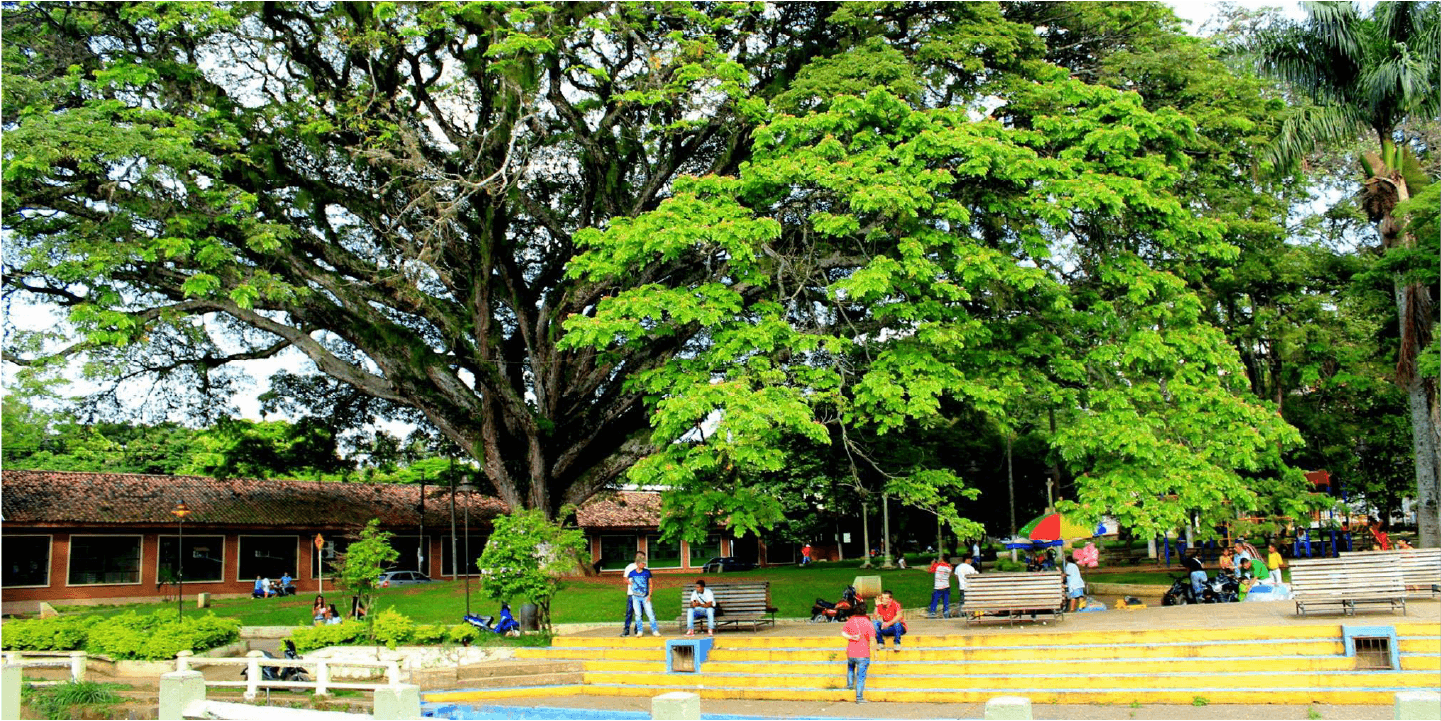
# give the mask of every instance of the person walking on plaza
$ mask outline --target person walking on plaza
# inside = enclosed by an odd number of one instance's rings
[[[687,617],[687,636],[693,636],[695,619],[699,616],[705,616],[707,623],[707,634],[713,637],[715,625],[715,602],[713,594],[707,587],[704,580],[698,579],[695,583],[695,587],[690,596],[690,612]]]
[[[637,553],[635,561],[635,567],[627,575],[630,582],[629,592],[635,621],[637,637],[641,634],[642,620],[642,609],[651,623],[651,631],[653,636],[660,636],[651,597],[652,593],[652,573],[648,570],[645,554]]]
[[[929,567],[929,571],[933,576],[933,591],[929,607],[929,617],[937,617],[937,603],[941,603],[941,618],[949,618],[950,590],[950,578],[954,568],[942,557],[938,557]]]
[[[871,654],[871,641],[875,637],[872,623],[867,614],[864,602],[860,602],[854,609],[853,615],[846,621],[841,634],[847,641],[847,689],[855,689],[856,703],[865,703],[864,694],[864,687]]]
[[[905,623],[903,609],[900,603],[894,599],[890,590],[883,590],[877,598],[876,611],[879,620],[872,621],[877,643],[881,649],[885,647],[885,639],[887,635],[894,637],[894,651],[899,652],[901,648],[901,638],[906,632],[907,628]]]
[[[1075,613],[1079,608],[1080,600],[1084,595],[1085,585],[1081,575],[1079,566],[1076,562],[1073,554],[1072,558],[1066,561],[1064,568],[1069,605],[1068,610]]]
[[[627,637],[631,635],[631,630],[635,617],[633,606],[629,591],[629,574],[636,568],[636,564],[632,562],[625,567],[622,572],[622,577],[625,581],[627,585],[627,591],[625,599],[624,625],[620,637]],[[641,635],[639,626],[637,624],[635,632],[637,636]]]

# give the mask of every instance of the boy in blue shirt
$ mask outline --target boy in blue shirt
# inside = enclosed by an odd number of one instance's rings
[[[651,581],[652,573],[648,570],[645,555],[637,553],[636,562],[636,568],[630,571],[627,576],[629,581],[629,591],[634,617],[637,625],[636,636],[640,636],[642,621],[642,608],[650,621],[653,636],[660,636],[651,599],[652,589]]]

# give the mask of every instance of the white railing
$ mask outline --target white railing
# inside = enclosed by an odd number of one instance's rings
[[[195,657],[190,651],[180,651],[176,659],[176,671],[185,672],[202,665],[238,666],[245,668],[245,680],[229,681],[205,680],[207,687],[242,687],[246,689],[244,695],[247,700],[255,700],[261,688],[281,688],[312,689],[316,695],[328,695],[331,689],[353,689],[374,691],[379,688],[399,686],[401,681],[398,661],[381,661],[267,658],[261,651],[252,651],[244,658]],[[339,682],[332,680],[332,671],[335,667],[384,669],[386,682]],[[314,681],[295,681],[267,680],[262,678],[263,667],[286,668],[301,668],[311,673]]]
[[[4,652],[4,663],[25,668],[55,667],[60,668],[68,667],[70,671],[70,681],[79,683],[85,679],[88,655],[83,651],[70,651],[66,652],[32,652],[28,653],[12,652]],[[52,685],[66,683],[59,680],[31,681],[26,683],[37,686]]]

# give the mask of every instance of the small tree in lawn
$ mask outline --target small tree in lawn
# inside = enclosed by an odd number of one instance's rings
[[[560,588],[559,577],[576,569],[586,545],[583,532],[576,528],[567,528],[547,520],[543,512],[538,510],[526,510],[495,519],[493,532],[477,565],[483,576],[483,588],[491,598],[504,602],[514,599],[527,599],[538,607],[540,624],[549,630],[551,600]],[[569,514],[562,512],[561,518]]]
[[[338,561],[338,578],[341,585],[360,597],[363,606],[366,610],[365,616],[369,637],[373,640],[374,597],[380,576],[400,555],[390,544],[393,534],[379,530],[379,519],[371,519],[361,533],[359,539],[350,544],[346,552]]]

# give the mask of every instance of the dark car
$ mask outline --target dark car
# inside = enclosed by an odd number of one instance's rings
[[[703,572],[713,573],[743,571],[755,569],[756,565],[753,563],[741,561],[733,557],[717,557],[711,559],[704,564],[702,568]]]

